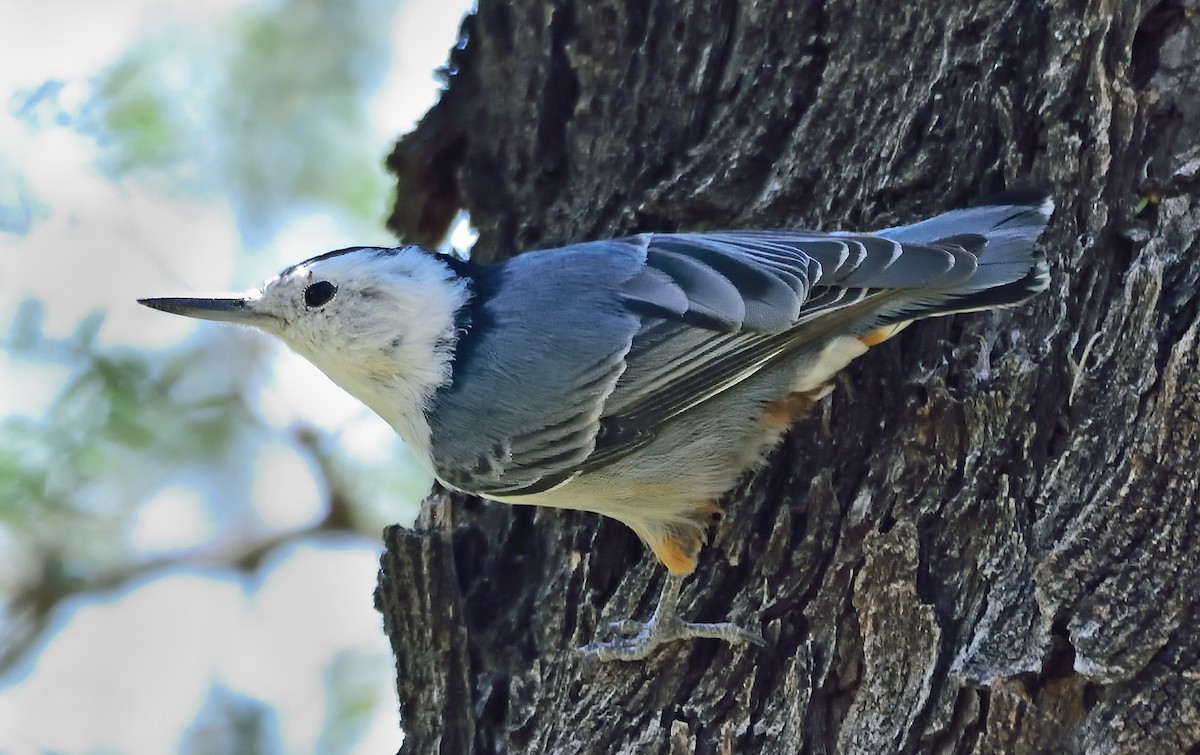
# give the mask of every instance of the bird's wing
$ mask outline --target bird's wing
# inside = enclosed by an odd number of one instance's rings
[[[993,248],[987,231],[1010,226],[970,222],[970,215],[946,227],[960,232],[938,239],[789,231],[652,234],[522,255],[503,265],[474,271],[475,305],[456,352],[453,381],[438,394],[431,414],[433,455],[440,479],[458,488],[492,497],[517,498],[547,491],[586,471],[605,466],[648,443],[663,424],[790,355],[821,347],[834,336],[864,334],[884,324],[967,309],[982,292],[987,307],[1024,300],[1044,286],[1044,265],[1031,249],[1047,218],[1038,213],[1038,220]],[[1021,206],[1012,211],[1034,215],[1038,210]],[[993,292],[1007,287],[1003,302]]]
[[[580,471],[600,468],[650,442],[658,427],[789,355],[818,348],[834,336],[863,334],[896,318],[905,319],[912,308],[925,309],[941,300],[940,291],[952,291],[977,270],[977,252],[987,240],[980,236],[961,236],[927,244],[902,243],[875,236],[780,231],[663,235],[650,235],[646,270],[628,288],[627,305],[644,318],[625,359],[627,367],[605,404],[597,446]]]
[[[430,425],[430,455],[439,480],[462,490],[495,498],[577,470],[594,449],[604,402],[626,368],[624,359],[642,319],[622,304],[616,292],[644,268],[644,249],[620,242],[603,242],[523,254],[497,266],[455,263],[472,288],[472,299],[461,315],[450,380],[437,391],[426,414]]]
[[[471,324],[460,342],[451,383],[439,393],[433,414],[433,455],[440,479],[458,488],[493,497],[519,497],[549,490],[583,471],[603,466],[647,443],[664,422],[745,379],[786,354],[848,329],[847,318],[828,318],[828,313],[857,305],[887,287],[918,286],[969,275],[976,258],[957,246],[906,245],[874,237],[833,237],[817,233],[753,232],[709,234],[652,234],[519,256],[503,266],[475,270],[477,296]]]

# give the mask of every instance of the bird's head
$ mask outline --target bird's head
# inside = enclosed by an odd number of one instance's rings
[[[424,394],[449,378],[449,354],[455,335],[455,316],[469,297],[468,287],[442,257],[412,246],[396,248],[355,247],[323,254],[283,270],[257,290],[237,295],[202,298],[149,298],[139,300],[143,305],[173,314],[250,326],[274,335],[317,366],[334,381],[392,422],[396,389],[410,388]]]

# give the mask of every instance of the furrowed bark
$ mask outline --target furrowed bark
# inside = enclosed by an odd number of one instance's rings
[[[642,663],[592,664],[574,652],[611,619],[649,615],[664,574],[629,531],[596,516],[454,499],[453,525],[388,532],[378,601],[398,659],[404,752],[767,753],[1200,752],[1200,148],[1200,3],[1067,0],[1060,2],[774,2],[478,0],[443,99],[392,155],[400,189],[392,227],[405,239],[435,239],[461,206],[481,233],[474,257],[488,261],[538,247],[635,232],[748,227],[876,228],[917,219],[1016,184],[1051,188],[1059,208],[1042,242],[1052,262],[1051,291],[1020,309],[922,322],[854,363],[810,417],[797,423],[767,466],[734,492],[680,604],[688,618],[761,623],[770,651],[705,641],[672,646]]]

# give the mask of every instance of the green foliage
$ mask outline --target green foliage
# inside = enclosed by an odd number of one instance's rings
[[[182,465],[213,463],[225,450],[250,413],[244,403],[238,383],[228,380],[214,390],[197,391],[187,385],[195,382],[196,361],[194,351],[181,352],[160,361],[139,352],[99,349],[94,340],[103,318],[97,314],[85,319],[67,339],[51,339],[40,332],[40,304],[25,302],[13,324],[6,348],[11,358],[59,365],[69,375],[64,387],[39,419],[15,414],[0,421],[0,522],[18,534],[26,547],[43,555],[56,552],[64,560],[97,558],[100,563],[78,564],[83,571],[120,562],[126,546],[119,536],[124,518],[150,490]]]
[[[107,136],[105,141],[110,147],[107,153],[107,168],[115,174],[123,174],[142,168],[163,169],[184,158],[186,125],[171,106],[169,97],[162,90],[154,69],[143,60],[131,56],[122,60],[109,69],[99,82],[96,91],[99,102],[105,103],[102,109],[103,128]]]
[[[272,233],[290,214],[306,207],[332,208],[351,221],[376,224],[385,213],[391,187],[382,165],[382,156],[362,148],[372,140],[365,96],[378,86],[392,58],[387,39],[397,0],[287,0],[269,9],[242,10],[216,21],[161,26],[99,76],[80,128],[95,137],[104,150],[103,164],[116,177],[158,178],[164,186],[199,194],[223,193],[237,213],[243,231],[253,243]]]

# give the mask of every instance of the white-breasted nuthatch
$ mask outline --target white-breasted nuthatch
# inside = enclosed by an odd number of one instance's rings
[[[670,572],[649,622],[618,622],[621,639],[591,644],[584,650],[602,659],[642,659],[661,643],[693,636],[762,643],[759,634],[730,623],[695,624],[677,618],[680,583],[693,571],[717,502],[779,439],[796,415],[828,392],[831,376],[859,355],[920,318],[1017,305],[1048,286],[1047,262],[1034,246],[1054,207],[1045,194],[1025,192],[872,234],[766,231],[645,234],[523,254],[497,265],[476,264],[411,246],[395,248],[356,247],[329,252],[283,270],[256,292],[227,298],[154,298],[140,303],[169,313],[252,326],[278,337],[387,421],[445,486],[499,501],[569,508],[608,515],[633,529]]]

